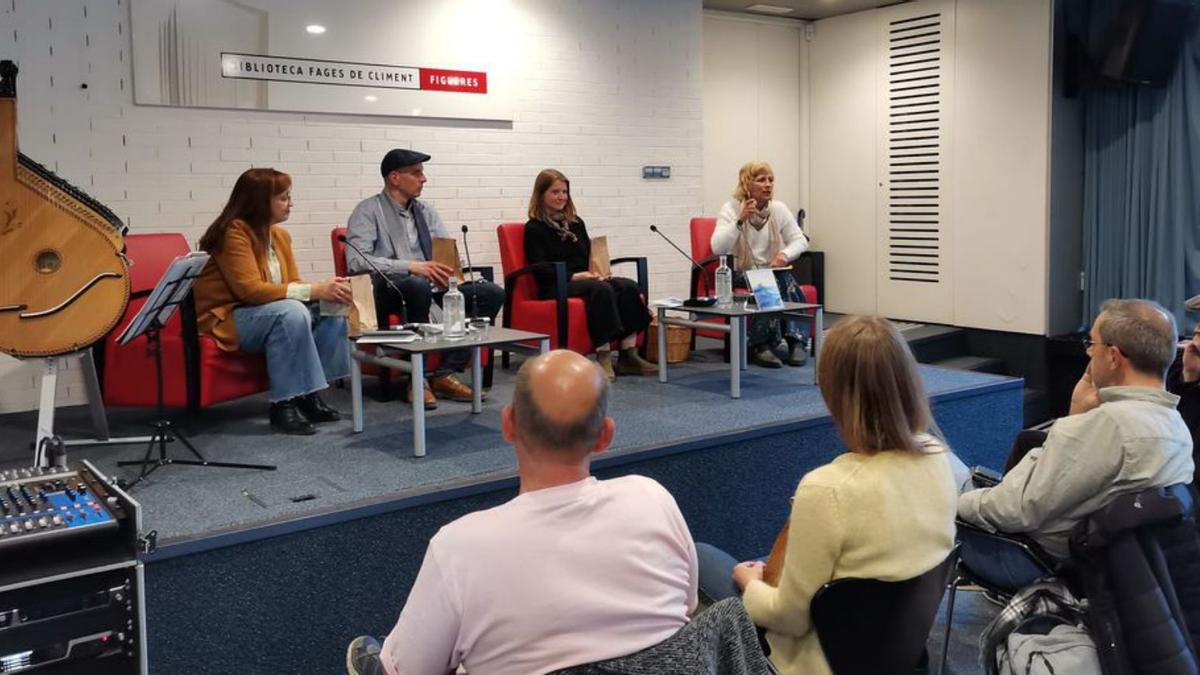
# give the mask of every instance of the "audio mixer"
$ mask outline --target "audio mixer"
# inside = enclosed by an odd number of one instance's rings
[[[0,551],[118,527],[120,507],[116,499],[109,496],[105,486],[87,471],[47,468],[21,468],[0,471]]]

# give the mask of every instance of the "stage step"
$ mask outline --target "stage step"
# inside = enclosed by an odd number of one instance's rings
[[[1043,422],[1050,419],[1049,399],[1044,391],[1025,387],[1023,391],[1023,421],[1026,428]]]
[[[919,363],[936,364],[940,361],[961,356],[966,352],[966,334],[964,330],[956,327],[927,324],[919,324],[912,326],[905,326],[901,332]]]
[[[928,363],[931,365],[946,368],[1003,375],[1007,374],[1006,367],[1001,359],[989,357],[970,355],[960,355]]]

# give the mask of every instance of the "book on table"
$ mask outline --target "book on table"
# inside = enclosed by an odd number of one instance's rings
[[[774,273],[771,269],[756,269],[747,271],[745,275],[750,286],[757,306],[759,310],[777,309],[783,307],[783,302]]]

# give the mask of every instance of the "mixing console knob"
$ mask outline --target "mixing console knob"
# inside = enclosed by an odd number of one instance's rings
[[[27,531],[31,531],[34,526],[32,519],[28,519],[24,521],[24,529]]]
[[[38,518],[38,526],[43,529],[49,526],[49,519],[43,516],[43,517]]]
[[[64,523],[62,516],[55,514],[52,519],[54,526],[62,526]]]

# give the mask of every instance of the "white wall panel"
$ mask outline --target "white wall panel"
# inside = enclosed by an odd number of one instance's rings
[[[825,251],[826,275],[826,306],[830,311],[846,313],[876,313],[876,169],[877,134],[876,81],[880,48],[877,13],[871,11],[818,21],[810,48],[809,90],[810,132],[810,191],[809,228],[819,249]]]
[[[1049,201],[1051,50],[1052,6],[1047,0],[958,0],[955,58],[957,94],[954,99],[954,192],[956,236],[954,246],[954,323],[958,325],[1044,335],[1047,330]]]
[[[715,216],[720,207],[731,198],[739,168],[749,161],[764,161],[772,164],[776,177],[776,197],[794,210],[807,207],[801,200],[801,185],[804,173],[801,158],[801,114],[802,24],[795,22],[772,22],[706,13],[704,20],[703,68],[704,215]]]
[[[953,0],[919,0],[878,11],[878,37],[880,49],[877,108],[878,147],[876,180],[878,185],[876,231],[877,261],[877,312],[893,318],[938,323],[954,323],[953,297],[954,275],[951,262],[957,228],[951,187],[956,179],[951,153],[955,141],[952,122],[955,87],[954,40],[955,30],[955,6]]]

